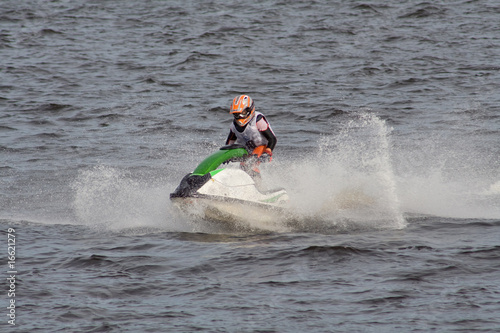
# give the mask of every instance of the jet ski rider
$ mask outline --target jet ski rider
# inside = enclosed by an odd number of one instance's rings
[[[230,132],[227,138],[226,145],[236,144],[240,144],[244,145],[249,153],[253,158],[248,159],[247,162],[242,162],[241,166],[255,181],[260,182],[260,173],[259,166],[261,161],[272,161],[272,152],[277,142],[276,137],[271,127],[263,114],[255,111],[255,107],[254,102],[250,96],[246,95],[241,95],[234,98],[229,112],[233,115],[234,119],[230,127]]]

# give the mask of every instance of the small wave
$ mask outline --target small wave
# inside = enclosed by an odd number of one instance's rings
[[[63,33],[59,31],[53,30],[55,29],[46,28],[39,31],[39,34],[43,36],[54,35],[54,34],[58,35],[62,35]]]
[[[43,104],[38,107],[37,110],[41,111],[56,112],[56,113],[61,111],[69,109],[73,107],[74,106],[66,104],[50,103],[46,103],[48,104]]]
[[[0,146],[0,152],[4,152],[15,153],[23,152],[24,150],[25,149],[19,148],[13,148],[5,146]]]
[[[82,267],[94,267],[113,266],[117,267],[117,264],[113,261],[109,259],[106,256],[93,254],[89,256],[83,256],[75,258],[70,259],[66,262],[61,264],[63,268]]]
[[[18,129],[8,126],[0,125],[0,131],[7,131],[16,130]]]
[[[430,247],[432,246],[422,245],[410,245],[412,246],[401,247],[397,249],[400,250],[405,250],[414,251],[412,250],[421,251],[434,251],[434,248]]]
[[[405,18],[425,18],[435,16],[442,16],[446,13],[446,9],[438,6],[430,5],[426,5],[422,8],[415,9],[408,13],[400,16],[398,17],[402,19]]]
[[[494,260],[496,263],[500,255],[500,246],[491,246],[489,247],[480,247],[475,249],[465,250],[460,252],[461,255],[466,255],[477,259],[486,260]]]
[[[114,120],[122,118],[126,118],[125,117],[123,114],[115,113],[109,113],[105,114],[99,115],[95,118],[99,119]]]
[[[47,138],[51,139],[60,138],[66,136],[65,134],[56,133],[52,132],[45,132],[47,133],[42,133],[36,134],[31,137],[33,137],[41,139]]]
[[[177,66],[195,63],[209,59],[220,57],[220,55],[218,54],[195,52],[197,51],[193,52],[185,59],[184,60],[173,65],[173,67],[177,67]]]
[[[367,12],[379,13],[380,12],[376,9],[379,7],[381,7],[384,5],[373,5],[365,3],[361,3],[363,4],[356,5],[352,8],[359,10]],[[384,7],[386,7],[385,5]]]
[[[360,305],[365,305],[363,304],[369,305],[375,307],[380,307],[385,306],[383,307],[392,306],[400,306],[408,299],[409,299],[413,298],[409,295],[397,295],[395,296],[378,297],[374,298],[364,299],[357,302]]]
[[[309,246],[301,251],[309,256],[312,252],[316,256],[321,256],[325,255],[328,256],[332,255],[336,256],[343,255],[370,255],[375,252],[372,250],[362,249],[350,246],[344,246],[339,245],[335,246]]]
[[[30,120],[26,122],[29,124],[39,126],[54,126],[57,124],[53,121],[48,119],[36,119],[34,120]]]

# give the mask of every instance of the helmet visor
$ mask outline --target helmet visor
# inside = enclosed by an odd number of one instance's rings
[[[251,112],[251,108],[250,107],[246,107],[248,108],[243,109],[243,111],[239,113],[233,113],[234,119],[244,119],[248,117],[248,116]]]

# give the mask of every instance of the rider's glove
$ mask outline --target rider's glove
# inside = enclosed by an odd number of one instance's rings
[[[250,140],[246,142],[245,145],[248,151],[251,152],[257,147],[253,140]]]
[[[262,154],[259,159],[262,162],[268,162],[272,161],[272,150],[270,148],[266,148],[264,152]]]

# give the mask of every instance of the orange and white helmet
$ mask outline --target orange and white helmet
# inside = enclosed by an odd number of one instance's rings
[[[235,120],[240,126],[244,126],[251,120],[255,113],[255,108],[254,103],[251,97],[247,95],[241,95],[234,98],[230,110],[230,114],[233,114]]]

